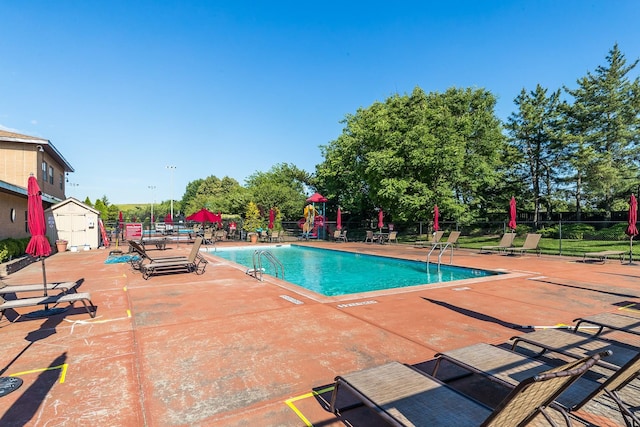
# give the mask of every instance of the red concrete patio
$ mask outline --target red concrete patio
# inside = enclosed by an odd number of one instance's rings
[[[3,348],[0,359],[3,376],[17,375],[25,382],[19,390],[0,398],[0,426],[231,426],[301,426],[386,425],[366,409],[354,410],[339,420],[325,407],[335,376],[397,360],[406,364],[427,364],[437,352],[481,342],[499,344],[527,331],[525,327],[570,324],[575,317],[602,312],[621,311],[631,313],[638,302],[640,267],[609,260],[606,264],[584,263],[577,259],[528,255],[517,257],[460,250],[455,251],[454,264],[506,272],[503,276],[334,298],[322,297],[271,277],[262,283],[244,273],[245,269],[209,254],[207,270],[201,277],[192,273],[158,276],[145,280],[127,264],[104,264],[110,250],[57,253],[46,260],[48,281],[79,281],[78,292],[90,292],[98,310],[93,320],[80,305],[51,318],[18,318],[14,324],[5,319],[0,322]],[[357,243],[301,242],[308,245],[366,253],[425,260],[427,251],[406,245],[380,245]],[[7,284],[42,283],[41,263],[35,263],[5,278]],[[613,410],[593,415],[593,425],[621,425]],[[154,254],[187,253],[191,246],[182,244]],[[13,321],[17,313],[9,311],[8,315]],[[220,246],[238,244],[224,241]]]

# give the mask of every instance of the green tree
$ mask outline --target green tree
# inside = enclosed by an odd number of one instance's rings
[[[547,90],[538,84],[535,90],[527,92],[524,88],[514,101],[519,110],[510,115],[506,127],[510,135],[510,142],[519,154],[519,162],[514,164],[514,170],[520,179],[528,184],[533,201],[534,222],[539,222],[540,208],[544,191],[546,195],[547,213],[552,211],[551,200],[557,177],[555,173],[560,150],[559,136],[560,96],[560,90],[556,91],[547,96]]]
[[[273,166],[268,172],[256,172],[247,179],[247,190],[249,193],[250,200],[254,201],[264,217],[272,207],[278,207],[283,218],[290,220],[297,219],[302,215],[302,211],[306,198],[304,190],[306,185],[311,181],[310,175],[306,172],[292,165],[284,163]]]
[[[583,169],[574,174],[591,197],[595,206],[603,209],[610,215],[615,197],[628,190],[629,182],[625,178],[638,177],[639,172],[637,164],[640,117],[640,81],[637,77],[630,81],[629,73],[636,67],[638,60],[628,65],[624,56],[616,43],[606,56],[607,65],[597,67],[596,70],[577,80],[578,87],[574,89],[565,88],[566,92],[573,97],[574,102],[567,110],[566,124],[569,135],[567,146],[569,151],[582,154],[572,166]],[[577,190],[577,209],[579,209],[580,194]]]
[[[393,221],[431,220],[433,204],[438,204],[444,217],[468,222],[483,210],[490,209],[487,196],[500,180],[501,153],[505,146],[500,123],[494,114],[495,97],[485,90],[450,89],[443,93],[426,94],[416,87],[410,96],[396,95],[346,116],[343,132],[338,138],[321,148],[325,160],[315,169],[318,186],[326,197],[337,201],[347,212],[373,212],[374,207],[381,207]]]
[[[210,176],[205,179],[197,180],[189,183],[183,201],[188,200],[185,210],[186,215],[196,212],[204,207],[214,212],[221,212],[229,214],[240,214],[244,211],[247,202],[246,191],[235,179],[228,177],[220,179],[215,176]],[[197,188],[194,192],[195,183],[199,184]]]
[[[244,216],[243,229],[248,232],[254,232],[258,229],[263,228],[263,222],[257,205],[253,202],[249,202],[246,207],[245,215]]]

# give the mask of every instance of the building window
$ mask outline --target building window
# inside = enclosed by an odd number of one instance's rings
[[[46,182],[48,181],[48,177],[47,174],[48,170],[48,166],[46,162],[44,160],[42,163],[42,179]]]
[[[62,174],[60,174],[60,189],[63,190],[64,190],[64,175]]]
[[[49,183],[53,185],[54,181],[54,170],[53,166],[50,165],[49,168],[49,175],[48,179]]]
[[[30,231],[28,227],[28,211],[24,211],[24,216],[25,232],[29,233]]]

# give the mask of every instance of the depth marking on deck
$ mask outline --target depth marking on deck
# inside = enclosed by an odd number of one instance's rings
[[[374,300],[369,300],[365,301],[351,303],[339,304],[335,307],[340,308],[346,308],[358,306],[374,304],[378,303],[378,301]]]
[[[294,397],[286,400],[285,404],[291,408],[305,424],[306,427],[313,427],[313,425],[301,412],[294,404],[294,402],[311,397],[315,397],[316,396],[333,390],[335,386],[331,386],[324,389],[317,391],[313,391],[300,396]]]
[[[299,305],[304,304],[303,302],[297,299],[287,295],[280,295],[280,297],[294,304]]]
[[[66,377],[66,373],[68,368],[68,364],[64,364],[52,367],[37,369],[26,371],[16,373],[9,375],[13,377],[34,373],[42,372],[56,369],[60,369],[61,373],[59,382],[64,383]]]

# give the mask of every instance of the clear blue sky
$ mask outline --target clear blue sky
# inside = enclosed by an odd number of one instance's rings
[[[237,1],[71,1],[22,1],[0,2],[0,128],[49,139],[75,168],[67,194],[80,199],[107,196],[111,203],[145,203],[181,197],[188,182],[211,175],[236,178],[243,185],[247,176],[286,161],[312,173],[322,160],[319,147],[340,136],[344,116],[396,93],[407,94],[417,86],[428,92],[442,92],[451,87],[486,88],[498,97],[497,115],[504,120],[514,109],[513,100],[522,88],[533,89],[538,83],[552,90],[576,86],[576,80],[605,62],[606,53],[617,43],[629,62],[640,58],[640,2],[608,0],[430,1],[249,2]]]

